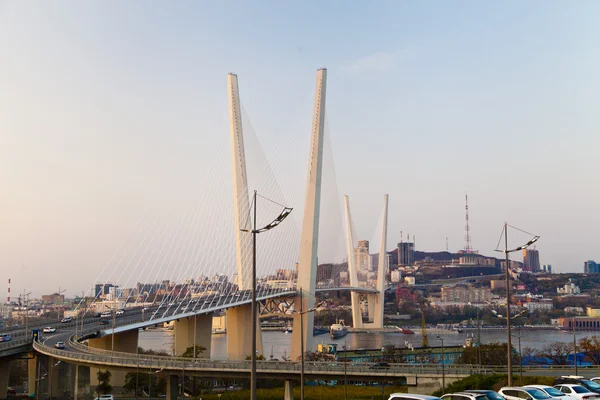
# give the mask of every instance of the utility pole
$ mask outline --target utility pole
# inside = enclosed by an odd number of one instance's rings
[[[576,332],[576,324],[575,315],[573,318],[573,335],[574,355],[574,361],[575,371],[575,375],[578,375],[578,366],[577,357],[578,349],[577,351]]]
[[[348,338],[344,337],[344,400],[347,400],[347,360],[348,362],[347,353],[348,352],[347,345],[347,339]]]
[[[510,293],[510,273],[509,256],[508,247],[507,230],[508,226],[506,221],[504,225],[505,247],[506,277],[506,301],[507,345],[507,360],[508,382],[508,386],[512,386],[513,382],[512,375],[512,351],[511,334],[511,330]]]
[[[301,333],[300,331],[301,339],[301,400],[304,400],[304,359],[305,355],[303,331],[303,291],[301,286],[300,288],[300,325]]]

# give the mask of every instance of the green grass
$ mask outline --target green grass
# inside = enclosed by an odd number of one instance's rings
[[[466,390],[479,389],[487,389],[498,390],[504,386],[507,386],[507,375],[472,375],[465,378],[449,384],[446,388],[446,393],[453,393]],[[551,385],[556,377],[534,376],[524,376],[522,385],[540,384],[545,385]],[[518,374],[513,377],[513,385],[517,386],[521,386]],[[439,390],[433,393],[434,396],[441,396],[443,391]]]
[[[333,400],[344,399],[344,385],[339,386],[305,386],[305,400]],[[381,391],[381,387],[354,386],[347,385],[348,400],[361,400],[382,399]],[[204,400],[246,400],[250,398],[249,390],[241,390],[221,393],[221,397],[214,393],[199,396]],[[280,400],[284,398],[284,388],[275,388],[273,389],[257,389],[257,398],[260,400]],[[386,386],[383,399],[388,399],[390,393],[404,392],[407,391],[405,386]],[[294,386],[294,399],[300,399],[300,387]]]

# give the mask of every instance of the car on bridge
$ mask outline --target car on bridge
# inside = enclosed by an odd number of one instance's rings
[[[106,320],[101,320],[99,324],[102,325],[107,325],[110,323]]]
[[[56,332],[56,328],[52,327],[46,327],[42,329],[43,333],[54,333]]]
[[[391,367],[389,363],[385,362],[377,362],[375,363],[368,368],[370,369],[388,369]]]
[[[114,400],[114,396],[111,394],[105,394],[101,396],[96,398],[95,400]]]
[[[61,341],[60,341],[55,344],[55,348],[60,349],[65,349],[65,343]]]
[[[116,315],[120,315],[124,314],[124,310],[117,310],[116,313]]]
[[[7,342],[12,340],[12,336],[10,334],[6,333],[2,334],[0,334],[0,342]]]
[[[113,314],[109,311],[104,311],[106,312],[102,312],[100,316],[101,318],[105,318],[113,316],[111,315]]]
[[[72,317],[66,317],[62,319],[61,322],[62,323],[67,323],[72,322]]]

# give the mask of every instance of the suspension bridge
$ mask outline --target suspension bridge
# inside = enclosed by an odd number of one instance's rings
[[[40,354],[50,357],[46,369],[59,362],[90,366],[89,351],[82,350],[82,340],[88,350],[135,354],[138,348],[139,329],[174,321],[175,355],[181,355],[188,347],[203,346],[210,355],[213,313],[225,311],[227,327],[227,352],[229,361],[242,361],[251,353],[252,299],[251,295],[253,246],[251,227],[268,227],[258,234],[256,282],[257,300],[265,305],[274,300],[284,301],[293,317],[292,345],[289,352],[293,361],[299,358],[301,348],[314,349],[313,333],[314,315],[297,311],[314,309],[316,293],[327,291],[350,291],[354,328],[383,328],[384,293],[386,289],[388,195],[384,196],[378,257],[373,261],[367,251],[366,262],[359,257],[348,195],[344,200],[343,225],[333,164],[325,166],[324,153],[332,154],[326,131],[326,93],[327,69],[318,69],[312,107],[308,169],[303,210],[296,208],[289,219],[284,219],[291,211],[286,194],[289,181],[271,168],[260,146],[253,156],[246,153],[246,142],[255,140],[254,135],[244,135],[253,129],[241,107],[237,74],[229,74],[227,82],[229,125],[230,169],[220,164],[223,157],[212,155],[217,167],[204,166],[197,177],[202,196],[200,203],[172,209],[173,223],[157,215],[140,220],[134,230],[100,273],[96,281],[115,283],[97,285],[91,295],[93,302],[82,298],[73,320],[62,325],[60,337],[74,344],[64,351],[51,351],[41,342],[32,343],[30,331],[43,326],[18,327],[8,331],[15,339],[0,345],[0,393],[6,394],[8,359],[26,351],[32,355],[29,365],[30,393],[38,393]],[[325,249],[342,248],[336,259],[318,247],[324,233],[331,240]],[[323,223],[323,204],[329,210],[337,210],[338,223]],[[114,360],[95,357],[93,367],[114,369]],[[112,323],[102,324],[94,314],[105,309],[112,313]],[[114,372],[113,386],[123,385],[124,373],[117,368]],[[368,321],[363,323],[361,304],[366,304]],[[259,328],[257,334],[258,353],[263,353]],[[331,269],[319,268],[319,260],[331,263]],[[51,391],[56,382],[49,379],[46,383]],[[257,195],[251,197],[249,187],[257,188]],[[253,162],[258,165],[255,171],[246,167]],[[233,198],[233,218],[231,218],[231,193]],[[292,141],[293,152],[297,154],[296,144]],[[228,180],[223,173],[231,173]],[[118,317],[117,310],[125,310]]]

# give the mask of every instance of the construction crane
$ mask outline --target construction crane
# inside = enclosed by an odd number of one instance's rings
[[[427,334],[426,323],[423,308],[421,311],[422,319],[421,323],[422,327],[422,346],[423,348],[427,348],[428,346],[428,338]]]

